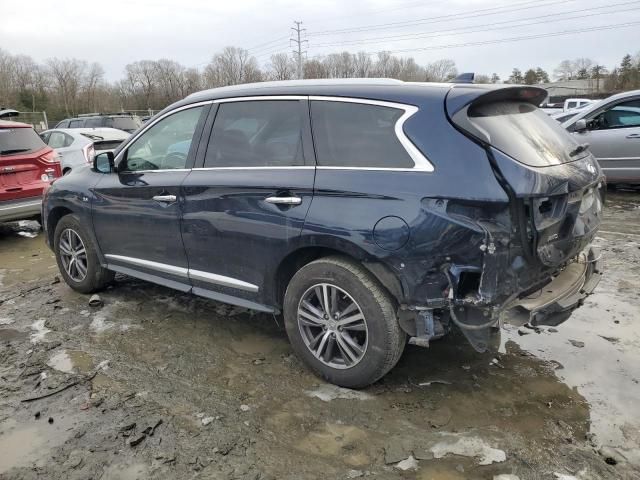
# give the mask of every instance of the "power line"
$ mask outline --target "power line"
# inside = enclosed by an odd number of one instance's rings
[[[276,39],[266,42],[260,44],[253,47],[246,49],[251,52],[253,50],[259,50],[267,46],[280,41],[285,40],[289,38],[289,36],[283,36],[285,37],[280,37]]]
[[[301,33],[307,30],[302,28],[301,29],[302,21],[294,21],[295,27],[290,28],[296,33],[295,37],[289,40],[297,45],[297,49],[292,51],[296,58],[297,66],[297,79],[303,79],[302,61],[302,57],[303,53],[302,46],[306,41],[308,45],[308,40],[301,39]]]
[[[529,0],[524,2],[520,2],[507,7],[495,7],[487,9],[472,10],[464,14],[450,14],[407,21],[398,22],[394,22],[343,29],[328,30],[316,32],[310,32],[308,36],[316,36],[336,34],[344,34],[359,33],[367,31],[372,31],[397,28],[403,28],[418,25],[437,23],[448,21],[495,15],[550,6],[577,1],[575,0],[559,0],[549,1],[542,3],[538,0]],[[513,9],[513,5],[521,5]]]
[[[490,44],[507,43],[533,39],[542,38],[553,37],[590,32],[594,31],[609,30],[615,28],[624,28],[637,25],[640,25],[640,21],[635,22],[631,22],[578,29],[561,31],[507,38],[482,41],[461,43],[456,44],[436,45],[432,46],[386,51],[391,54],[398,53],[404,53],[418,51],[425,51],[443,49],[486,45]],[[367,52],[372,56],[380,52]]]
[[[411,34],[394,35],[332,43],[318,44],[314,44],[313,48],[358,45],[377,43],[385,43],[390,40],[395,41],[403,41],[434,37],[443,34],[456,34],[463,35],[473,33],[482,33],[492,31],[563,21],[602,15],[620,13],[626,13],[640,9],[640,7],[612,11],[592,13],[565,17],[558,16],[579,12],[606,9],[620,6],[640,3],[640,0],[631,1],[586,9],[581,9],[538,16],[537,19],[545,19],[523,23],[525,20],[520,19],[510,20],[474,26],[415,33]],[[519,23],[516,25],[511,25],[515,23]]]

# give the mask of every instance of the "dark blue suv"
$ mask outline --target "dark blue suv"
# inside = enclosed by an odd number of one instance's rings
[[[594,288],[600,276],[597,254],[589,247],[599,225],[604,197],[603,176],[586,145],[581,145],[537,107],[547,93],[536,87],[406,83],[392,80],[333,80],[264,83],[216,89],[193,94],[156,115],[115,152],[98,155],[93,165],[54,182],[43,202],[45,230],[64,279],[75,290],[88,293],[102,289],[118,272],[212,299],[284,316],[287,332],[295,352],[321,377],[345,387],[362,387],[378,380],[396,364],[407,342],[423,346],[458,327],[477,350],[484,351],[503,319],[555,326],[566,319]]]

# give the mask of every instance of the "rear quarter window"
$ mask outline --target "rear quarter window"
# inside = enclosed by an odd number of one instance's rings
[[[384,106],[336,101],[311,101],[312,125],[318,166],[330,166],[364,168],[414,168],[414,162],[400,142],[395,132],[395,125],[405,112],[401,109]]]
[[[46,146],[37,133],[31,128],[0,128],[0,156],[7,156],[28,153],[38,151]]]
[[[541,167],[561,164],[577,160],[588,154],[588,152],[572,156],[569,154],[576,148],[577,143],[561,125],[535,106],[527,102],[515,101],[501,101],[496,102],[473,105],[468,109],[468,119],[473,129],[472,134],[476,134],[496,148],[518,161],[530,166]]]

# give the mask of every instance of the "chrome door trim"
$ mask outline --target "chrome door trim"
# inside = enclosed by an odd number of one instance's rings
[[[259,286],[234,278],[207,272],[175,266],[158,262],[120,255],[110,254],[105,254],[106,260],[113,260],[141,267],[147,268],[161,272],[191,279],[198,280],[218,285],[237,289],[255,293],[259,291]]]
[[[104,254],[105,258],[151,269],[166,273],[188,278],[188,268],[179,267],[162,263],[126,256],[110,254]]]
[[[302,198],[294,196],[284,197],[275,196],[271,196],[264,199],[266,203],[274,204],[287,205],[291,206],[300,205],[302,202]]]
[[[360,170],[404,171],[413,171],[434,172],[434,166],[411,141],[405,134],[403,130],[404,123],[420,109],[416,106],[393,102],[373,100],[349,97],[316,96],[312,95],[308,97],[310,101],[325,101],[362,104],[373,105],[404,110],[405,113],[397,120],[394,129],[396,136],[414,162],[414,168],[389,168],[367,167],[356,167]],[[355,169],[352,167],[341,167],[319,166],[316,168],[327,169],[325,168],[340,169]]]
[[[189,278],[215,284],[218,285],[253,292],[259,292],[259,286],[230,277],[207,272],[189,269]]]

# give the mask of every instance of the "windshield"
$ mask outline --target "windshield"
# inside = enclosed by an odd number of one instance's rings
[[[502,101],[471,106],[468,112],[469,122],[488,138],[491,145],[513,158],[527,165],[537,167],[556,165],[576,160],[588,154],[586,150],[576,154],[575,150],[578,145],[568,133],[558,123],[532,104],[519,101]]]
[[[0,128],[0,156],[20,154],[36,151],[45,147],[45,144],[35,131],[31,128]]]
[[[106,120],[106,126],[130,132],[137,130],[140,127],[141,123],[138,117],[113,117]]]

